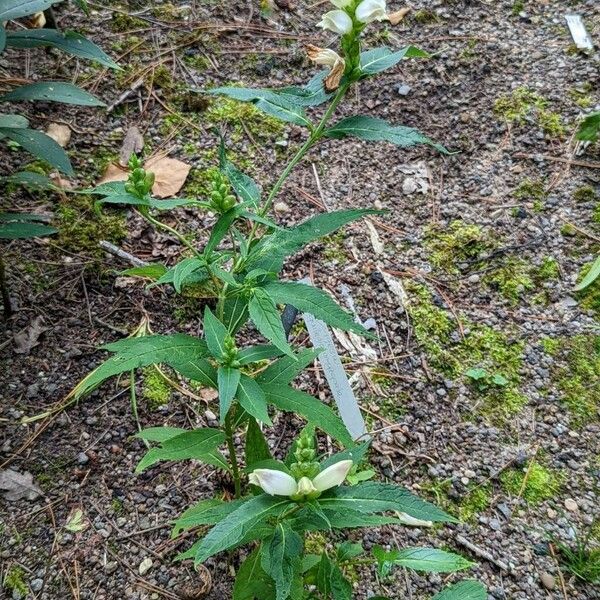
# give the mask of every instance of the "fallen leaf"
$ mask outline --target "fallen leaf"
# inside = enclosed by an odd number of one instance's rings
[[[381,255],[384,251],[385,247],[383,241],[382,243],[378,233],[375,227],[368,219],[364,221],[369,231],[370,240],[376,255]]]
[[[83,531],[87,529],[89,525],[84,516],[83,511],[79,508],[72,509],[67,518],[67,521],[63,528],[68,531],[74,533],[78,533]]]
[[[396,25],[400,23],[404,18],[411,10],[411,8],[406,7],[392,13],[388,14],[388,19],[392,25]]]
[[[154,196],[161,198],[169,198],[174,196],[180,191],[184,184],[191,169],[191,166],[179,160],[166,157],[158,157],[149,159],[144,165],[145,170],[155,173],[155,183],[152,191]],[[104,175],[97,183],[97,185],[104,183],[116,181],[124,181],[128,179],[129,170],[113,163],[109,165]]]
[[[14,335],[14,351],[18,354],[28,354],[31,350],[33,348],[39,344],[39,339],[43,332],[47,330],[47,328],[43,326],[44,321],[42,316],[38,316],[24,329]]]
[[[143,136],[138,128],[132,125],[128,130],[123,141],[119,156],[119,165],[126,167],[132,154],[136,154],[142,151],[144,147],[144,140]]]
[[[70,141],[72,133],[69,126],[57,123],[50,123],[45,133],[62,147],[66,147]]]
[[[5,501],[14,502],[22,499],[26,499],[31,501],[43,494],[42,490],[33,483],[33,476],[30,472],[20,473],[11,469],[0,470],[0,490],[2,490]]]

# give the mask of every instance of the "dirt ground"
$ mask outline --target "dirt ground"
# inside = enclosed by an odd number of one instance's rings
[[[417,128],[456,153],[444,157],[429,147],[401,148],[352,140],[321,143],[299,166],[278,199],[276,218],[287,226],[324,209],[377,206],[388,211],[311,247],[287,263],[286,276],[293,280],[310,274],[345,305],[349,294],[361,319],[374,318],[380,340],[358,347],[341,335],[339,346],[374,438],[372,458],[379,477],[396,481],[460,516],[462,524],[433,530],[392,527],[348,533],[363,544],[433,545],[450,548],[478,562],[469,575],[487,584],[489,597],[497,600],[600,599],[599,588],[560,571],[549,543],[600,542],[600,285],[581,295],[572,291],[580,272],[600,252],[600,146],[578,147],[572,135],[582,115],[600,107],[600,55],[574,50],[563,15],[581,14],[595,43],[600,45],[600,6],[597,1],[412,1],[410,15],[397,27],[373,27],[365,41],[368,46],[413,44],[434,54],[431,59],[407,61],[360,86],[339,114],[367,114]],[[15,315],[0,322],[0,467],[31,474],[41,493],[31,500],[0,497],[0,565],[4,597],[47,599],[192,598],[204,580],[189,564],[173,564],[172,558],[191,544],[194,534],[171,540],[168,522],[193,503],[231,485],[217,473],[192,462],[159,464],[138,477],[133,472],[144,451],[130,405],[129,381],[109,382],[83,401],[49,418],[23,424],[22,420],[60,405],[76,383],[105,357],[99,345],[124,337],[147,315],[156,334],[178,331],[201,335],[200,300],[119,276],[131,264],[98,248],[99,240],[108,240],[142,260],[172,264],[184,251],[174,238],[151,230],[132,212],[107,208],[95,214],[90,197],[26,192],[7,185],[0,199],[0,209],[34,210],[52,216],[62,233],[42,241],[2,243]],[[188,91],[233,82],[261,88],[303,83],[315,72],[302,53],[307,42],[328,46],[334,38],[314,28],[327,3],[281,0],[268,16],[255,1],[193,1],[181,3],[141,2],[91,4],[93,15],[88,19],[71,4],[56,8],[59,26],[84,32],[117,60],[124,70],[116,73],[51,51],[6,52],[0,58],[0,81],[62,78],[77,82],[115,108],[110,111],[45,104],[18,106],[39,129],[57,121],[72,128],[69,152],[78,176],[63,185],[81,189],[94,183],[118,155],[126,131],[136,125],[145,137],[147,154],[162,151],[193,166],[182,195],[202,194],[206,170],[216,165],[214,125],[227,134],[232,160],[268,187],[304,134],[298,127],[280,125],[248,108]],[[148,371],[137,374],[140,425],[204,426],[214,418],[211,394],[186,387],[187,392],[165,390]],[[357,577],[356,598],[385,594],[393,598],[425,600],[452,578],[401,571],[379,586],[373,571]],[[165,217],[202,247],[213,216],[180,208]],[[236,561],[221,555],[206,562],[214,583],[206,599],[230,598]],[[275,454],[283,455],[302,423],[280,416],[269,434]],[[316,364],[297,384],[330,402],[325,379]],[[0,175],[34,162],[21,152],[0,148]],[[294,329],[298,342],[310,344],[301,326]],[[79,510],[82,526],[65,528]],[[21,336],[34,335],[38,342],[29,348]]]

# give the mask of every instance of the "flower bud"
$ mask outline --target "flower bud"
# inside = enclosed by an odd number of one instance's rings
[[[320,473],[312,480],[312,484],[318,492],[322,492],[333,487],[339,486],[345,479],[353,464],[353,460],[342,460],[328,467]]]
[[[386,0],[363,0],[356,9],[355,15],[357,20],[366,24],[375,21],[380,21],[388,19],[386,7]]]
[[[297,484],[297,490],[295,495],[300,496],[307,496],[317,491],[318,491],[313,484],[313,482],[307,477],[302,477]]]
[[[296,494],[298,489],[298,485],[296,481],[293,477],[282,471],[270,469],[257,469],[249,474],[249,482],[262,488],[268,495],[291,496]]]
[[[349,34],[353,29],[353,25],[352,20],[348,14],[342,10],[334,10],[323,15],[321,20],[318,24],[318,26],[326,30],[330,30],[341,35]]]

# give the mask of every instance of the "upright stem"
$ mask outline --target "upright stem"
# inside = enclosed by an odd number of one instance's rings
[[[6,278],[6,274],[5,265],[2,254],[0,252],[0,293],[2,298],[4,314],[6,318],[10,317],[12,314],[12,308]]]
[[[225,435],[230,457],[230,461],[232,469],[232,473],[234,480],[235,498],[241,498],[241,482],[235,446],[233,436],[232,420],[231,411],[229,411],[225,419],[224,428]]]
[[[189,249],[193,251],[196,256],[199,256],[200,254],[188,240],[181,234],[176,230],[168,225],[156,219],[146,212],[138,211],[141,216],[149,222],[155,226],[169,232],[173,235],[184,245]]]

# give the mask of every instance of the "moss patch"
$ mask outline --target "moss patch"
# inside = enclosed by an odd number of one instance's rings
[[[4,578],[3,587],[9,591],[18,594],[18,597],[25,597],[29,592],[29,588],[25,580],[25,573],[23,569],[17,566],[14,566],[9,569]]]
[[[493,271],[484,278],[484,282],[491,287],[499,292],[501,296],[508,300],[511,305],[516,305],[519,301],[525,292],[533,289],[535,285],[531,275],[531,267],[527,261],[518,258],[510,257],[503,266]]]
[[[425,233],[425,246],[430,252],[430,262],[435,267],[451,273],[458,273],[460,263],[471,263],[477,261],[482,254],[492,249],[494,244],[489,233],[476,224],[468,224],[462,221],[454,221],[445,229],[429,228]]]
[[[459,502],[458,515],[461,520],[465,522],[473,521],[477,515],[481,513],[487,509],[491,503],[492,495],[491,487],[488,485],[474,488]]]
[[[143,370],[143,379],[142,396],[147,403],[150,409],[154,410],[166,404],[170,401],[172,393],[172,388],[159,371],[153,366],[149,366]]]
[[[597,319],[600,319],[600,277],[583,290],[577,293],[581,308],[592,311],[595,315]],[[582,268],[577,281],[583,280],[592,267],[593,261]]]
[[[500,479],[504,490],[512,496],[518,496],[519,494],[529,503],[536,504],[548,499],[555,497],[561,488],[561,479],[559,474],[551,470],[546,468],[537,462],[533,462],[527,469],[520,470],[514,469],[507,470],[501,475]]]
[[[590,186],[582,186],[576,190],[573,194],[573,200],[579,203],[594,202],[598,200],[598,196],[595,189]]]
[[[600,408],[600,335],[589,334],[576,336],[561,342],[557,361],[558,365],[553,374],[553,379],[562,396],[562,401],[572,414],[579,425],[598,420]]]

